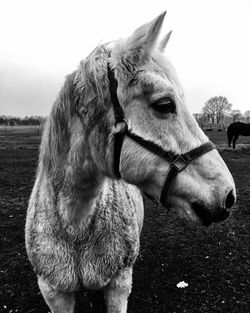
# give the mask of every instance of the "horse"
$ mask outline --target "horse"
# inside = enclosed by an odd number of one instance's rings
[[[126,313],[128,298],[131,291],[133,266],[139,253],[140,235],[143,223],[143,192],[165,206],[179,212],[180,217],[186,217],[189,221],[207,226],[226,219],[236,198],[234,181],[226,165],[213,145],[199,127],[186,105],[183,90],[171,63],[163,54],[170,36],[170,32],[160,40],[159,36],[165,14],[164,12],[152,21],[141,26],[128,38],[98,45],[92,53],[82,61],[77,69],[66,77],[64,84],[49,114],[41,141],[36,178],[28,206],[25,230],[25,237],[27,254],[38,280],[38,285],[44,298],[52,313],[73,313],[75,304],[74,294],[80,288],[103,290],[108,313]]]
[[[227,130],[228,143],[228,147],[231,148],[231,142],[233,139],[233,149],[236,149],[236,140],[237,140],[239,135],[248,136],[250,136],[250,123],[236,122],[230,124]]]

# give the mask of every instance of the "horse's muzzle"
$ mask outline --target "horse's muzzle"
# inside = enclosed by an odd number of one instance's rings
[[[214,223],[222,222],[223,221],[229,217],[230,213],[229,209],[223,208],[215,208],[212,210],[208,207],[206,206],[202,203],[195,202],[191,204],[191,207],[195,214],[197,215],[201,222],[204,226],[208,226]]]
[[[221,222],[225,220],[229,217],[230,213],[230,209],[233,205],[235,203],[236,199],[234,192],[234,190],[231,190],[227,195],[224,202],[224,207],[214,207],[208,208],[210,207],[201,202],[195,202],[191,203],[191,207],[192,209],[201,221],[204,226],[208,226],[213,223],[216,223]]]

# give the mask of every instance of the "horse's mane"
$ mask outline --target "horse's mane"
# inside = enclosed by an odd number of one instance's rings
[[[108,49],[103,45],[97,47],[85,60],[81,61],[77,70],[66,77],[64,84],[51,110],[46,122],[42,138],[40,149],[39,165],[45,171],[49,171],[54,168],[60,166],[60,160],[68,153],[71,148],[71,134],[72,126],[75,121],[74,119],[80,117],[82,123],[85,127],[84,131],[86,136],[91,128],[91,125],[97,121],[101,123],[100,117],[108,110],[105,106],[109,102],[105,100],[107,94],[108,84],[106,76],[106,64],[108,56]]]

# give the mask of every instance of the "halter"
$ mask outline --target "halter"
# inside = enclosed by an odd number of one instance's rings
[[[115,121],[114,126],[120,123],[125,123],[125,129],[120,132],[115,134],[114,141],[114,171],[117,178],[122,178],[119,170],[120,162],[120,158],[123,141],[125,135],[130,138],[143,147],[164,159],[170,163],[170,167],[163,187],[161,192],[160,201],[165,207],[168,206],[167,201],[167,196],[172,185],[177,175],[181,172],[188,166],[190,162],[215,148],[214,144],[209,141],[190,151],[184,154],[176,154],[171,151],[166,151],[161,147],[153,142],[145,139],[129,130],[127,122],[125,118],[124,113],[117,96],[117,92],[118,84],[116,78],[115,80],[114,71],[110,67],[108,62],[108,70],[109,88],[111,99],[113,106]]]

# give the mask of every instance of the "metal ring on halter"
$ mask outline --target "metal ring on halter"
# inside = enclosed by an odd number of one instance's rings
[[[121,120],[116,120],[114,123],[115,128],[117,125],[117,124],[122,123],[126,124],[124,126],[124,128],[122,128],[122,133],[125,133],[127,131],[128,127],[128,121],[127,123],[126,119],[122,118]]]
[[[180,155],[169,165],[175,167],[176,171],[179,172],[183,171],[189,164],[189,163],[186,159],[185,160],[183,155]]]

